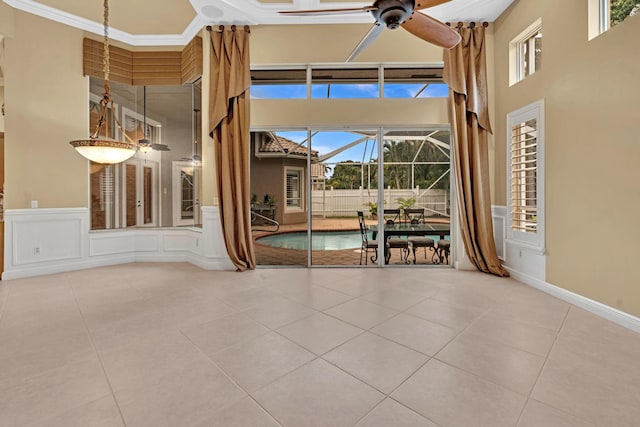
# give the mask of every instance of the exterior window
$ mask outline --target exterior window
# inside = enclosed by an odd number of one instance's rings
[[[600,31],[603,32],[623,21],[628,17],[640,13],[640,0],[600,0]]]
[[[542,34],[540,28],[536,33],[521,43],[519,47],[519,66],[521,79],[526,77],[536,72],[541,66],[542,40]]]
[[[360,69],[352,68],[346,68],[344,69],[316,69],[312,70],[312,98],[316,99],[321,98],[329,99],[350,98],[379,98],[379,89],[378,68],[364,68]]]
[[[541,20],[537,20],[510,43],[510,84],[514,84],[533,74],[537,71],[541,69],[542,55],[542,31]]]
[[[275,69],[253,70],[251,73],[251,85],[250,94],[252,99],[307,99],[306,68],[299,69],[285,69],[281,70]]]
[[[629,17],[640,13],[640,0],[601,0],[602,4],[601,9],[608,25],[612,27],[617,24],[623,21]]]
[[[508,228],[509,238],[537,248],[543,251],[544,245],[544,175],[543,166],[544,160],[543,151],[544,119],[543,121],[544,103],[540,101],[508,115],[508,135],[509,139],[508,162],[509,191],[508,198]]]
[[[370,65],[354,67],[344,65],[315,64],[311,65],[277,68],[256,66],[251,71],[251,99],[366,99],[389,98],[448,98],[448,87],[442,80],[443,67],[436,65],[419,65],[403,67],[398,66]]]
[[[630,17],[636,15],[640,15],[640,0],[588,0],[588,26],[589,40],[594,38]]]
[[[286,202],[285,211],[301,211],[303,208],[303,168],[285,168],[285,186]]]

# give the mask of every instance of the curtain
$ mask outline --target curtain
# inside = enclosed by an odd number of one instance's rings
[[[250,74],[249,51],[249,28],[239,29],[233,26],[227,31],[222,25],[219,31],[210,31],[211,44],[210,67],[210,96],[209,113],[210,135],[214,139],[217,182],[222,229],[228,255],[238,271],[255,268],[255,258],[251,234],[250,214],[249,163],[249,100]]]
[[[487,135],[492,132],[488,112],[488,90],[487,92],[485,25],[476,26],[472,22],[468,28],[457,27],[463,41],[451,50],[445,50],[444,61],[444,79],[450,89],[450,115],[454,153],[454,164],[457,183],[457,193],[461,233],[467,254],[473,264],[481,271],[502,276],[509,276],[497,256],[493,233],[489,179]]]

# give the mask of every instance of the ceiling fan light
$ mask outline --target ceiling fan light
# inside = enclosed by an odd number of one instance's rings
[[[152,150],[152,142],[148,139],[144,138],[146,139],[142,139],[138,140],[138,150],[143,153],[147,153]]]

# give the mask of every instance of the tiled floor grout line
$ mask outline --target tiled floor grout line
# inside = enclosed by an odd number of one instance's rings
[[[198,351],[200,353],[208,360],[231,382],[246,394],[246,396],[256,403],[259,406],[274,420],[281,426],[283,426],[271,412],[270,412],[254,398],[251,392],[246,389],[233,378],[225,372],[225,370],[208,355],[181,330],[178,329],[179,333],[183,335]],[[257,391],[277,381],[281,378],[289,374],[318,359],[316,356],[315,358],[273,380],[269,383],[257,390]],[[246,340],[223,349],[221,351],[246,343],[253,339],[248,339]],[[216,412],[216,414],[238,403],[238,401],[221,408]],[[269,332],[260,335],[259,338],[271,332],[276,332],[269,328]],[[299,344],[293,343],[295,344],[301,347]],[[312,354],[314,353],[308,351]]]
[[[551,354],[559,338],[561,332],[564,326],[569,314],[571,310],[572,305],[569,305],[567,311],[564,316],[563,320],[554,338],[554,340],[549,350],[539,371],[535,381],[528,394],[526,398],[526,401],[521,410],[516,423],[516,427],[519,424],[522,417],[529,401],[535,389],[538,384],[548,362]]]
[[[73,295],[76,306],[79,313],[82,319],[83,325],[95,354],[99,362],[102,371],[110,391],[115,404],[118,410],[123,426],[126,427],[127,425],[121,408],[110,380],[107,374],[105,369],[104,364],[95,344],[93,337],[84,317],[84,313],[82,312],[74,286],[70,284],[70,288]]]

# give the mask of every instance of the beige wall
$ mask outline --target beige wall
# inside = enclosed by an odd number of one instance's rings
[[[14,10],[14,32],[12,36],[5,38],[5,64],[4,71],[6,112],[5,125],[6,194],[5,207],[10,209],[31,207],[30,200],[37,200],[40,208],[86,207],[88,202],[87,161],[73,151],[69,144],[70,140],[86,137],[88,129],[88,81],[82,74],[82,31]]]
[[[635,315],[640,315],[640,270],[636,266],[640,233],[637,214],[640,210],[640,169],[637,164],[640,159],[638,99],[640,16],[635,16],[588,42],[587,2],[580,0],[519,0],[495,24],[496,69],[496,200],[498,204],[506,204],[505,161],[506,114],[544,97],[546,108],[546,137],[545,146],[547,282]],[[508,87],[508,43],[538,17],[542,17],[543,35],[542,69],[514,86]]]
[[[342,24],[340,25],[286,25],[276,26],[270,25],[251,27],[251,65],[295,63],[299,64],[331,62],[342,63],[370,28],[369,24]],[[386,30],[363,52],[356,58],[356,62],[431,62],[442,61],[442,49],[424,42],[401,29],[393,30]]]

